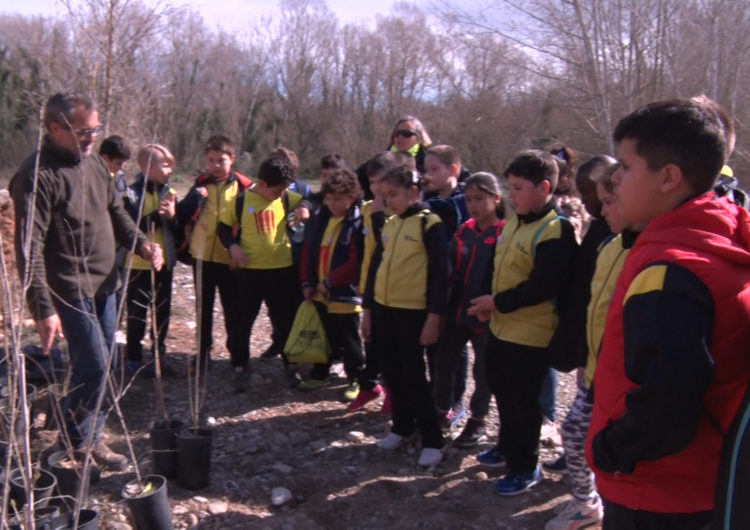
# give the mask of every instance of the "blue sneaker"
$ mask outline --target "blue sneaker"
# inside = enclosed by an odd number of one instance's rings
[[[490,467],[502,467],[506,465],[506,460],[504,456],[499,448],[495,446],[495,447],[480,453],[476,457],[477,461],[481,464]]]
[[[521,494],[526,492],[541,482],[542,479],[541,470],[538,465],[533,471],[521,473],[511,471],[502,479],[494,484],[494,490],[498,495],[507,496],[512,496]]]

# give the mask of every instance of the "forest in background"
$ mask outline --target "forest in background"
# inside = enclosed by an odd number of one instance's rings
[[[388,16],[379,16],[373,29],[363,24],[341,24],[323,0],[280,0],[278,16],[247,21],[246,31],[237,33],[210,30],[197,12],[163,3],[147,5],[139,0],[86,0],[68,7],[68,14],[58,18],[0,14],[0,172],[7,175],[35,148],[38,138],[40,109],[47,97],[57,91],[80,91],[94,95],[105,135],[121,134],[134,146],[155,140],[172,148],[182,172],[197,172],[203,163],[203,142],[214,133],[228,134],[239,148],[238,169],[252,174],[255,165],[277,144],[293,148],[300,156],[303,177],[316,176],[321,155],[336,151],[355,166],[386,147],[391,128],[398,117],[409,113],[421,118],[434,141],[458,147],[468,168],[500,172],[518,150],[559,138],[582,154],[613,153],[611,131],[619,118],[643,103],[659,99],[706,94],[724,105],[737,122],[738,142],[731,163],[740,178],[750,175],[750,61],[744,60],[750,48],[750,0],[485,0],[471,3],[437,2],[425,11],[409,4],[396,4]]]

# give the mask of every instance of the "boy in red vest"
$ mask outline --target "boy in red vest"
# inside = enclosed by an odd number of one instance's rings
[[[750,342],[750,223],[748,212],[711,191],[728,154],[727,143],[731,121],[715,103],[690,100],[675,100],[650,104],[633,112],[618,124],[614,133],[621,167],[613,177],[626,225],[644,228],[626,260],[612,297],[594,383],[594,406],[587,444],[587,458],[596,475],[597,488],[604,501],[604,528],[709,528],[711,519],[720,453],[724,437],[750,380],[747,346]]]

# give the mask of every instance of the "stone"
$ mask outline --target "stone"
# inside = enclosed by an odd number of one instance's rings
[[[188,528],[197,528],[200,522],[200,520],[198,516],[194,513],[190,513],[186,516],[185,521],[186,525],[187,523]]]
[[[352,442],[360,442],[364,440],[366,435],[362,432],[358,431],[350,431],[346,436],[346,440]]]
[[[199,503],[207,503],[208,501],[208,499],[202,496],[197,496],[197,495],[193,497],[192,496],[192,500]]]
[[[287,488],[281,487],[277,487],[272,489],[271,496],[271,502],[273,506],[281,506],[288,502],[288,501],[292,499],[292,493]]]
[[[179,516],[188,513],[189,509],[189,508],[183,505],[176,505],[172,510],[173,515]]]
[[[484,481],[488,480],[488,476],[487,473],[483,471],[478,471],[474,476],[475,479],[478,480]]]
[[[208,504],[208,511],[213,515],[217,515],[222,514],[227,512],[229,506],[226,501],[216,501]]]
[[[278,463],[273,465],[273,469],[283,474],[289,474],[293,471],[293,467],[286,464],[280,463]]]

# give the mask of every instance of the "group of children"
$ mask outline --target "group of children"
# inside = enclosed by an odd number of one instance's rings
[[[274,330],[273,345],[261,357],[270,359],[281,353],[299,303],[314,303],[331,347],[332,356],[295,385],[302,391],[327,386],[332,360],[342,358],[348,383],[344,396],[353,412],[382,395],[393,426],[376,446],[393,451],[417,438],[421,440],[420,466],[435,466],[442,460],[445,428],[455,419],[465,386],[467,341],[473,344],[475,389],[464,431],[452,442],[459,448],[475,447],[485,436],[485,418],[494,394],[501,420],[497,443],[476,456],[481,465],[508,468],[505,476],[493,485],[501,496],[522,494],[541,482],[541,470],[567,470],[574,496],[547,525],[547,529],[577,528],[603,520],[611,528],[702,528],[710,522],[721,441],[750,381],[746,350],[750,333],[750,223],[746,212],[711,190],[734,144],[732,122],[714,102],[698,98],[651,104],[622,119],[615,132],[619,161],[600,155],[583,164],[577,174],[562,150],[520,152],[503,173],[512,212],[505,216],[500,184],[494,175],[480,171],[460,182],[461,160],[455,148],[439,144],[426,150],[422,175],[409,154],[384,151],[366,164],[372,199],[363,203],[361,181],[336,154],[324,157],[319,194],[291,191],[298,170],[296,158],[289,149],[278,149],[261,163],[254,181],[232,170],[235,154],[228,138],[215,136],[206,143],[206,171],[178,204],[166,181],[175,162],[164,146],[148,145],[137,154],[143,173],[124,195],[134,216],[140,212],[141,228],[166,249],[166,267],[154,276],[134,264],[128,288],[128,360],[141,364],[140,342],[144,332],[144,293],[155,292],[157,343],[161,349],[168,316],[170,272],[183,237],[193,260],[199,317],[198,355],[192,372],[208,369],[214,297],[218,287],[225,317],[227,344],[238,390],[248,383],[251,328],[264,301]],[[538,465],[538,444],[545,413],[540,402],[558,348],[581,350],[577,396],[562,428],[564,458]],[[574,218],[573,180],[591,219],[584,234]],[[563,326],[560,304],[573,285],[572,318]]]

